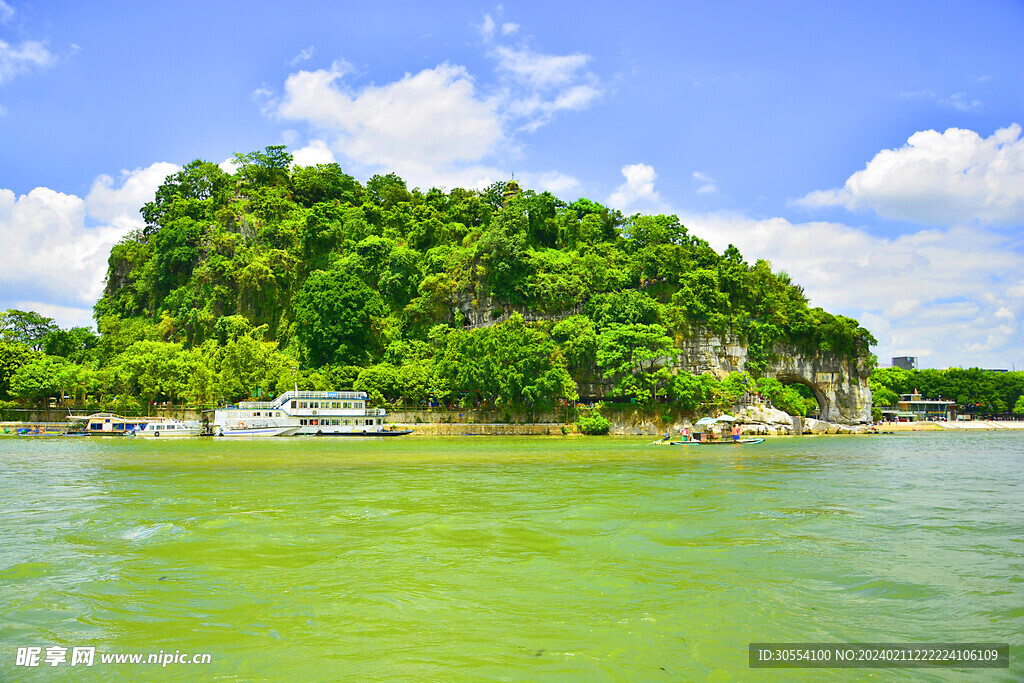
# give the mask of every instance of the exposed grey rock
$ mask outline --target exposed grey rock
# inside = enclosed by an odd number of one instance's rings
[[[853,425],[870,423],[872,402],[868,379],[870,372],[861,359],[848,359],[828,351],[808,351],[789,344],[779,343],[773,350],[774,358],[765,375],[776,378],[786,384],[800,383],[810,388],[819,403],[821,420],[838,424]],[[734,334],[719,334],[699,325],[691,325],[690,334],[677,338],[678,359],[664,359],[661,365],[696,374],[710,373],[720,379],[735,371],[744,371],[749,351],[744,340]],[[461,317],[468,327],[486,327],[507,319],[512,314],[518,312],[528,321],[559,320],[582,311],[582,303],[571,310],[551,315],[499,305],[486,297],[476,299],[470,294],[461,294],[454,303],[453,318]],[[610,386],[595,379],[594,384],[582,383],[579,388],[581,396],[605,397]],[[763,420],[753,420],[766,423],[778,422],[774,419]]]

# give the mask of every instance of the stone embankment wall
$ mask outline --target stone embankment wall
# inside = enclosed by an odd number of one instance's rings
[[[572,425],[565,425],[549,423],[520,424],[488,423],[478,424],[472,423],[393,423],[396,428],[413,430],[413,435],[422,436],[561,436],[567,432],[571,433]]]

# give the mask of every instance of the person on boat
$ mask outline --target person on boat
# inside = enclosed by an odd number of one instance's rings
[[[686,442],[690,440],[690,430],[687,426],[680,429],[680,434],[682,441]]]
[[[732,433],[733,441],[739,442],[741,431],[740,425],[737,424],[732,427]]]

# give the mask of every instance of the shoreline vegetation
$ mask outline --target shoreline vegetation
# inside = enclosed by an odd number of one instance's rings
[[[32,407],[144,416],[160,403],[215,406],[278,395],[288,389],[366,391],[372,406],[396,411],[434,404],[461,411],[482,407],[529,420],[577,403],[605,402],[599,413],[611,421],[623,403],[658,424],[719,414],[751,400],[803,417],[820,408],[810,386],[771,376],[781,347],[844,358],[871,374],[876,407],[918,388],[928,397],[946,396],[982,415],[1024,414],[1024,373],[991,374],[980,370],[919,371],[909,375],[875,367],[874,337],[855,320],[812,307],[802,288],[762,258],[749,263],[732,244],[720,254],[672,215],[628,216],[585,198],[570,202],[502,180],[482,190],[409,188],[396,174],[375,175],[363,184],[332,163],[298,168],[283,145],[235,156],[235,173],[198,159],[168,177],[141,211],[145,226],[122,239],[110,252],[104,293],[93,309],[97,327],[63,329],[42,314],[12,309],[0,314],[0,411]],[[702,330],[740,340],[747,355],[739,368],[724,377],[687,366],[681,349]],[[562,418],[568,423],[594,418],[589,410]]]

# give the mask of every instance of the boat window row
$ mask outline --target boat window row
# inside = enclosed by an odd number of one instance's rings
[[[335,401],[304,401],[292,400],[290,407],[294,409],[362,409],[364,403],[348,401],[343,402]]]
[[[139,423],[111,423],[108,419],[105,423],[109,425],[109,430],[114,431],[125,431],[135,429],[140,427],[144,427],[147,423],[143,422]],[[92,422],[88,426],[89,430],[94,431],[104,431],[104,423]]]
[[[266,411],[265,415],[260,411],[256,411],[251,415],[254,417],[281,417],[281,411]]]
[[[366,426],[379,425],[383,423],[382,419],[376,419],[376,422],[373,418],[361,419],[320,418],[322,419],[300,419],[300,425],[305,426],[333,426],[350,425],[361,426],[365,424]]]

